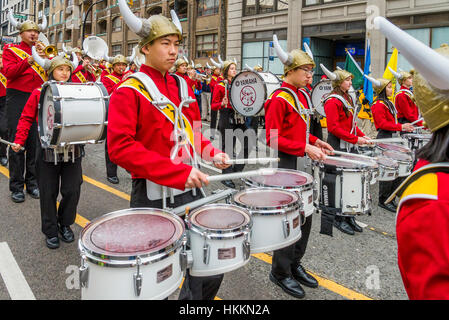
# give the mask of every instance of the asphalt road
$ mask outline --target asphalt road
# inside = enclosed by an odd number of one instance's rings
[[[86,149],[86,156],[83,160],[84,181],[78,209],[79,218],[72,228],[76,236],[76,241],[69,244],[62,242],[58,250],[50,250],[45,245],[45,238],[40,229],[40,216],[39,201],[26,196],[26,202],[19,204],[13,203],[9,196],[7,168],[0,167],[0,220],[0,249],[9,250],[17,268],[12,268],[15,264],[8,261],[8,265],[15,271],[8,273],[0,268],[0,300],[5,300],[26,297],[41,300],[79,300],[81,296],[77,278],[77,271],[80,264],[80,258],[77,242],[84,223],[109,212],[129,208],[129,195],[131,188],[130,175],[120,167],[118,173],[120,184],[114,185],[107,182],[104,160],[104,145],[88,145]],[[303,259],[304,267],[318,277],[320,285],[317,289],[306,288],[306,300],[342,300],[347,299],[402,300],[407,299],[397,265],[397,245],[395,237],[395,214],[380,209],[377,205],[378,184],[372,186],[373,211],[371,216],[365,215],[356,217],[358,221],[364,224],[364,231],[353,236],[346,235],[334,228],[332,237],[320,234],[320,214],[314,214],[312,229],[306,254]],[[283,292],[268,279],[271,266],[271,252],[264,254],[252,256],[248,264],[232,272],[226,273],[216,298],[226,300],[297,300]],[[214,182],[205,190],[209,193],[213,190],[225,188],[220,182]],[[179,289],[168,298],[177,300]],[[6,260],[6,255],[0,255],[0,259]],[[238,186],[244,185],[239,181],[235,181]],[[247,169],[257,167],[248,165]],[[216,173],[206,170],[210,175]]]

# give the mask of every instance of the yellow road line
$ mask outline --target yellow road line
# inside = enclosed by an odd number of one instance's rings
[[[83,180],[91,184],[109,192],[115,195],[128,201],[130,201],[130,195],[129,195],[126,193],[111,187],[105,184],[95,180],[91,178],[84,175],[83,176]]]

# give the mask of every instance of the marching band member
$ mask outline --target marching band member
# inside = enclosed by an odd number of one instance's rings
[[[449,299],[449,179],[449,82],[447,76],[449,69],[449,45],[443,44],[440,48],[433,50],[392,24],[384,18],[378,17],[373,21],[379,30],[399,49],[401,53],[415,68],[414,79],[414,91],[419,109],[424,119],[424,124],[432,133],[432,137],[428,144],[421,148],[416,155],[419,159],[414,171],[390,197],[387,201],[392,201],[397,195],[400,199],[396,221],[396,231],[398,247],[398,265],[407,294],[410,299],[422,300],[426,299],[439,300],[445,300]]]
[[[70,227],[75,221],[77,207],[80,195],[80,190],[82,182],[81,147],[76,145],[74,149],[75,161],[64,162],[62,153],[58,154],[58,161],[55,165],[55,149],[49,148],[42,148],[41,144],[37,142],[36,168],[37,178],[40,191],[40,202],[42,231],[46,237],[46,244],[48,248],[55,249],[59,247],[58,230],[62,240],[69,243],[74,241],[74,234]],[[14,142],[16,145],[11,147],[14,152],[19,152],[21,147],[26,145],[27,138],[34,129],[37,136],[37,127],[31,125],[38,121],[38,106],[41,92],[41,88],[35,88],[26,104],[20,117]],[[75,53],[72,54],[73,62],[61,56],[57,56],[50,60],[40,58],[33,49],[33,59],[42,67],[47,70],[49,80],[68,82],[72,72],[78,63]],[[63,195],[58,208],[56,204],[59,192]]]
[[[338,69],[333,72],[329,71],[325,66],[321,64],[322,69],[326,75],[332,82],[333,92],[325,99],[324,106],[327,122],[328,135],[327,142],[336,150],[347,152],[356,152],[355,145],[362,145],[369,144],[370,138],[365,135],[358,127],[356,123],[356,115],[354,115],[355,104],[348,92],[352,85],[352,81],[353,75],[346,70]],[[357,232],[362,232],[363,230],[356,222],[354,216],[343,216],[335,213],[334,224],[335,227],[346,234],[353,235]],[[324,210],[326,214],[333,214]]]
[[[210,83],[211,81],[211,69],[208,63],[205,67],[204,71],[207,77],[207,78],[203,80],[201,84],[202,86],[201,98],[202,108],[201,107],[202,113],[202,119],[204,120],[208,119],[210,110],[211,98],[212,98],[211,91]]]
[[[2,71],[8,81],[8,86],[6,92],[6,110],[8,135],[9,141],[14,141],[17,124],[23,109],[33,90],[41,86],[43,82],[47,80],[47,76],[45,70],[35,62],[32,56],[31,47],[37,43],[39,33],[45,29],[47,24],[45,16],[41,25],[29,20],[19,23],[9,10],[9,20],[12,25],[18,29],[22,42],[18,45],[11,45],[5,48],[3,55],[3,67]],[[9,188],[11,192],[11,198],[14,202],[19,203],[25,201],[24,188],[24,184],[28,194],[35,199],[39,199],[39,191],[36,179],[35,164],[36,145],[37,137],[37,129],[35,128],[30,131],[30,135],[26,141],[25,146],[26,152],[22,151],[17,153],[9,152],[9,167],[10,175]],[[40,54],[44,55],[43,48],[39,49]],[[37,123],[32,125],[36,127]]]
[[[398,122],[402,124],[407,123],[412,123],[416,121],[420,118],[418,108],[415,102],[415,98],[411,89],[413,85],[413,75],[410,73],[404,71],[396,72],[390,68],[390,71],[393,73],[401,87],[399,91],[395,94],[394,103],[397,110],[397,114]],[[422,121],[416,123],[417,126],[422,126]]]
[[[119,0],[118,4],[124,20],[131,30],[140,36],[139,50],[145,57],[145,63],[141,66],[140,71],[119,85],[112,96],[109,104],[108,147],[111,160],[132,173],[131,207],[162,207],[164,202],[162,198],[164,193],[159,191],[160,199],[147,194],[147,186],[153,190],[160,190],[164,186],[175,189],[174,202],[172,206],[177,207],[202,197],[200,193],[194,194],[191,188],[201,188],[204,184],[208,184],[207,175],[185,162],[196,151],[202,158],[213,162],[218,169],[227,168],[225,161],[230,158],[211,144],[201,133],[201,121],[196,101],[184,106],[182,114],[187,131],[185,137],[189,151],[172,154],[173,148],[179,137],[173,136],[175,119],[173,113],[179,112],[177,108],[181,101],[179,83],[184,85],[183,79],[168,72],[175,63],[182,35],[181,23],[172,9],[171,13],[173,22],[161,15],[154,15],[146,20],[138,19],[131,11],[124,0]],[[178,299],[214,299],[224,275],[205,277],[192,277],[188,271]],[[153,81],[159,92],[169,99],[172,104],[164,104],[164,110],[151,103],[153,99],[143,83],[136,78],[139,74],[146,82]],[[188,88],[190,100],[194,97],[192,90]],[[172,161],[171,156],[176,156]]]
[[[92,60],[89,56],[85,55],[82,58],[80,65],[73,71],[71,81],[74,83],[78,83],[95,82],[96,80],[95,70],[92,64]]]
[[[308,133],[307,117],[305,111],[306,107],[300,99],[298,92],[300,87],[305,87],[312,76],[315,64],[312,58],[306,53],[298,49],[288,53],[284,52],[278,42],[276,35],[273,35],[273,41],[276,52],[279,58],[284,65],[284,81],[279,89],[275,90],[264,106],[265,111],[266,139],[269,146],[278,150],[278,157],[280,158],[279,167],[297,170],[297,157],[303,157],[307,154],[313,161],[326,158],[326,152],[333,150],[331,146]],[[270,280],[279,286],[287,293],[298,298],[302,298],[306,295],[300,284],[313,288],[317,287],[318,283],[314,277],[307,273],[301,264],[301,261],[306,249],[312,222],[312,216],[308,216],[302,228],[302,238],[293,245],[274,251]]]
[[[221,68],[214,64],[213,66],[212,64],[212,73],[210,85],[211,91],[212,97],[213,95],[214,89],[219,82],[224,80],[224,79],[221,73]],[[214,132],[217,128],[217,123],[218,111],[219,105],[216,107],[212,106],[212,102],[211,102],[210,106],[211,112],[210,110],[211,116],[210,128],[211,130],[211,140],[215,139],[214,138],[215,132]]]
[[[415,129],[410,123],[402,124],[398,123],[397,112],[394,104],[387,98],[393,94],[392,82],[389,80],[381,78],[377,79],[364,75],[368,80],[373,83],[373,88],[377,96],[375,103],[371,107],[375,126],[378,132],[377,137],[378,139],[385,138],[392,138],[395,132],[398,135],[400,131],[411,132]],[[393,181],[379,181],[379,207],[395,213],[397,208],[392,204],[383,204],[388,197],[399,185],[404,179],[399,177]]]
[[[109,95],[111,95],[115,88],[123,79],[125,70],[132,57],[126,57],[120,54],[112,58],[105,56],[107,63],[112,64],[112,73],[102,76],[102,82],[106,89]],[[107,141],[106,137],[105,144],[105,156],[107,179],[111,184],[118,184],[119,180],[117,174],[117,165],[111,161],[108,152]]]
[[[174,65],[175,69],[176,69],[175,74],[182,77],[187,83],[190,88],[194,89],[196,82],[189,76],[188,71],[192,69],[190,68],[189,70],[189,65],[188,61],[183,58],[179,58],[175,63]]]
[[[3,51],[0,51],[0,138],[8,139],[7,134],[6,108],[5,104],[6,96],[7,81],[6,77],[2,74],[1,70],[3,67],[2,57],[3,55]],[[0,165],[6,166],[8,162],[7,153],[7,146],[4,144],[0,144]]]

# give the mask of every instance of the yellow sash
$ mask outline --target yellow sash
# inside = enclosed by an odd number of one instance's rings
[[[294,110],[298,112],[298,113],[304,121],[304,122],[308,123],[307,122],[305,115],[302,114],[296,105],[295,100],[290,94],[284,91],[282,91],[276,96],[283,99],[289,103],[294,109]],[[298,98],[299,106],[299,108],[304,109],[306,109],[299,100]],[[270,96],[270,100],[274,94],[277,92],[273,92]],[[310,124],[310,120],[308,124],[309,126]]]
[[[0,74],[0,81],[5,88],[7,87],[7,80],[5,76],[1,73]]]
[[[85,77],[84,76],[81,71],[78,71],[75,75],[80,79],[81,83],[86,83],[87,81]]]
[[[46,82],[48,78],[47,77],[46,71],[39,65],[35,62],[33,62],[33,63],[31,66],[34,71],[39,75],[44,82]],[[16,47],[11,46],[11,47],[8,48],[11,49],[17,56],[23,60],[27,59],[30,55],[24,51]]]
[[[153,100],[146,89],[144,85],[138,80],[134,78],[129,78],[121,84],[117,89],[117,90],[122,87],[126,87],[134,89],[144,97],[151,103]],[[156,107],[159,111],[163,113],[168,120],[173,124],[175,123],[175,108],[173,104],[168,104],[164,109],[160,109]],[[193,149],[194,147],[194,137],[193,128],[190,123],[188,119],[183,115],[182,116],[183,120],[186,132],[187,132],[187,138]],[[182,129],[178,120],[178,129]]]
[[[119,81],[120,83],[120,81],[121,80],[116,77],[112,75],[106,75],[108,76],[104,76],[114,82],[116,85]]]

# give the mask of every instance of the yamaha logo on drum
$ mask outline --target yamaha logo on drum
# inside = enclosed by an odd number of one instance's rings
[[[238,87],[242,85],[256,84],[257,82],[257,78],[253,78],[249,79],[239,80],[235,81],[235,85]]]

